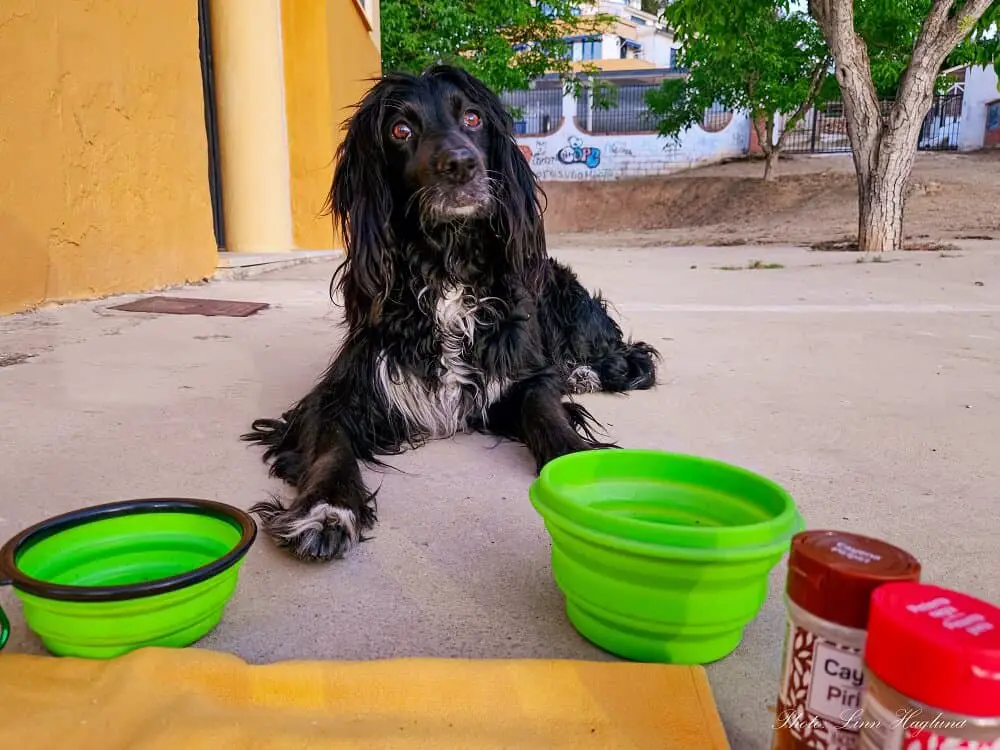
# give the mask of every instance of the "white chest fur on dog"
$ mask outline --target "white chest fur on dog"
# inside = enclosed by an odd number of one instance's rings
[[[446,287],[429,314],[433,317],[435,334],[439,350],[440,376],[438,382],[428,382],[411,373],[400,373],[398,366],[382,357],[378,364],[379,388],[389,406],[403,416],[411,428],[424,432],[433,438],[448,437],[466,429],[470,417],[485,410],[500,398],[507,384],[496,380],[486,380],[476,365],[470,361],[468,355],[479,327],[489,315],[495,314],[488,300],[478,299],[461,286]]]

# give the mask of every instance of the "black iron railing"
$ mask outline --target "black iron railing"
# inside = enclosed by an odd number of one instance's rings
[[[563,92],[561,86],[525,90],[509,91],[502,94],[501,100],[513,117],[515,134],[521,136],[542,136],[557,130],[562,120]]]

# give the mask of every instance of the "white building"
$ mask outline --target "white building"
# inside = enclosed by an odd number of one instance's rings
[[[565,39],[572,44],[572,59],[577,62],[588,63],[605,70],[639,69],[644,68],[670,69],[676,67],[676,49],[678,45],[669,29],[654,15],[641,10],[641,0],[599,0],[599,2],[581,4],[581,16],[604,14],[615,18],[613,25],[602,34],[569,37]]]
[[[971,151],[983,148],[986,143],[986,127],[989,105],[1000,99],[1000,86],[996,66],[959,66],[943,72],[955,80],[949,91],[962,93],[961,110],[959,117],[960,125],[957,136],[957,147],[959,151]]]

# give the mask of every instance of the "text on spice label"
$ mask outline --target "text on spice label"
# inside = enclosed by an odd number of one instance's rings
[[[953,606],[947,597],[938,597],[927,601],[908,605],[905,609],[915,614],[925,614],[934,619],[940,620],[943,627],[950,630],[963,630],[972,635],[976,636],[994,629],[994,624],[988,621],[981,613],[963,612]]]
[[[860,707],[862,690],[864,685],[863,658],[862,654],[833,647],[822,641],[816,641],[813,657],[813,669],[807,704],[809,711],[831,720],[837,720],[845,715],[845,709],[856,709]]]
[[[861,549],[842,541],[838,541],[831,550],[833,552],[853,561],[867,564],[879,561],[883,558],[878,554]]]

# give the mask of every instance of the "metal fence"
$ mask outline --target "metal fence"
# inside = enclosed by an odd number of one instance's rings
[[[649,109],[646,99],[647,92],[654,88],[658,88],[658,84],[623,84],[614,86],[608,91],[593,92],[589,87],[584,89],[577,100],[576,124],[579,129],[590,134],[613,134],[648,133],[657,131],[657,118]]]
[[[960,130],[963,95],[962,91],[935,97],[931,108],[924,120],[918,145],[918,149],[944,151],[957,150]]]
[[[734,115],[733,111],[720,104],[716,103],[705,111],[704,115],[700,124],[703,130],[712,133],[719,132],[725,129],[732,120]]]
[[[504,92],[500,99],[513,117],[515,134],[521,136],[541,136],[557,130],[562,120],[562,108],[563,92],[561,86],[521,90]]]
[[[809,111],[788,134],[783,151],[790,153],[847,153],[851,151],[842,101],[829,101]],[[962,91],[935,96],[931,108],[923,122],[918,143],[918,150],[957,150],[962,108]],[[892,104],[892,100],[882,100],[881,107],[883,116],[887,115]]]

